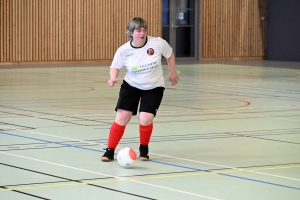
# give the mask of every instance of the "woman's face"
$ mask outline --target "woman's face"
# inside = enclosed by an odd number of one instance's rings
[[[136,29],[134,30],[131,36],[132,36],[133,40],[133,43],[137,45],[142,45],[140,46],[144,45],[144,44],[146,40],[147,33],[147,29],[146,29],[142,27],[138,29]]]

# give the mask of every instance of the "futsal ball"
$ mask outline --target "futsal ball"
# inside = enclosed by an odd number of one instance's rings
[[[117,157],[118,163],[122,166],[127,168],[130,167],[136,162],[137,156],[135,152],[132,148],[126,147],[123,148],[118,152]]]

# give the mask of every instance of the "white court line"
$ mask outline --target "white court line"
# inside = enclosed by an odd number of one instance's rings
[[[222,200],[220,199],[211,197],[193,193],[188,192],[184,191],[157,185],[139,181],[125,178],[120,177],[112,175],[102,173],[93,171],[87,170],[80,168],[70,166],[52,162],[47,161],[33,158],[19,155],[3,152],[0,151],[0,153],[8,155],[35,161],[44,163],[58,166],[66,168],[89,173],[103,176],[116,178],[117,179],[128,181],[141,184],[158,188],[168,190],[175,192],[186,194],[193,196],[196,196],[201,197],[206,199],[217,200]],[[3,190],[5,190],[4,188]]]
[[[189,110],[183,110],[186,112],[194,112],[192,113],[199,112],[205,112],[214,111],[223,113],[228,114],[234,114],[259,117],[269,118],[280,119],[284,120],[295,121],[296,120],[282,119],[284,118],[268,117],[264,116],[247,114],[243,114],[235,112],[224,112],[227,110],[235,110],[246,111],[260,109],[280,108],[292,108],[299,107],[300,105],[293,105],[289,106],[280,106],[264,107],[244,108],[246,107],[240,108],[225,108],[215,109]],[[57,118],[79,117],[87,117],[106,116],[112,116],[116,115],[112,113],[106,113],[104,114],[84,114],[64,115],[59,116],[55,115],[49,115],[22,117],[0,118],[2,120],[26,119],[31,118],[43,118],[45,117],[54,119]],[[165,114],[172,113],[180,113],[183,111],[174,110],[171,110],[167,111],[160,111],[163,117]],[[283,110],[281,110],[276,111],[279,112]]]
[[[263,109],[280,108],[284,109],[285,108],[292,108],[299,107],[300,105],[292,105],[288,106],[274,106],[254,107],[251,108],[247,107],[228,108],[211,109],[207,109],[195,110],[196,109],[188,110],[183,110],[186,112],[203,112],[207,111],[222,110],[250,110]],[[167,111],[160,111],[160,113],[182,113],[182,110],[169,110]],[[283,110],[278,110],[278,112],[282,111]],[[71,115],[65,115],[68,116],[73,116]],[[238,100],[240,100],[239,98]],[[263,110],[262,112],[264,112]]]
[[[246,107],[233,108],[229,108],[219,109],[217,110],[240,110],[244,111],[244,110],[246,111],[251,110],[266,109],[280,108],[280,110],[276,110],[276,111],[281,112],[281,111],[285,111],[284,108],[291,108],[300,109],[296,107],[299,107],[300,105],[291,105],[289,106],[274,106],[266,107],[268,106],[262,107],[254,107],[250,108]],[[267,110],[265,111],[267,112],[269,111]],[[263,112],[264,112],[264,111],[260,111]]]
[[[204,162],[193,160],[191,160],[183,158],[170,156],[161,154],[151,153],[149,154],[155,155],[159,155],[157,156],[172,158],[174,159],[187,161],[197,163],[204,164],[206,165],[219,167],[223,168],[227,168],[242,171],[246,172],[245,171],[258,174],[275,177],[285,179],[297,181],[300,181],[300,179],[291,178],[291,177],[282,176],[266,173],[249,170],[242,169],[234,167],[222,165],[211,163]],[[41,133],[33,131],[24,130],[18,129],[14,129],[17,130],[30,133],[41,135],[52,137],[69,140],[79,142],[84,142],[90,144],[94,144],[103,146],[107,146],[105,145],[93,142],[91,142],[83,140],[79,140],[71,138],[64,137],[52,135],[44,133]],[[7,127],[3,126],[0,126],[0,127],[4,128],[8,128]],[[122,147],[118,147],[116,148],[120,148]],[[135,151],[137,151],[136,149]]]
[[[283,118],[275,117],[270,117],[261,115],[249,114],[244,114],[236,112],[224,111],[221,110],[223,109],[215,109],[211,110],[208,111],[210,111],[218,113],[227,114],[234,114],[244,116],[258,117],[260,118],[273,119],[277,120],[290,121],[296,122],[300,121],[300,120],[287,119]]]
[[[185,110],[185,112],[200,112],[198,111],[205,112],[209,112],[209,111],[218,113],[227,114],[235,114],[245,116],[257,117],[262,118],[273,119],[287,121],[293,121],[297,122],[300,121],[300,120],[286,119],[285,118],[273,117],[271,115],[271,117],[260,115],[250,114],[246,114],[235,112],[225,111],[228,110],[235,110],[238,108],[225,108],[223,109],[210,109],[192,110]],[[181,111],[161,111],[160,112],[168,113],[172,113],[183,112]],[[249,108],[247,109],[250,110],[251,110],[251,108]],[[252,109],[258,109],[256,108],[252,108]],[[285,106],[288,107],[292,107],[290,106]],[[237,109],[240,110],[242,109]],[[278,112],[280,112],[279,110]],[[287,115],[286,117],[288,117]],[[263,110],[263,107],[262,108]]]
[[[300,181],[300,179],[290,178],[291,177],[282,176],[271,174],[260,172],[242,169],[228,166],[215,164],[211,163],[204,162],[192,160],[187,159],[183,158],[170,156],[159,154],[151,153],[151,154],[160,156],[165,157],[181,160],[197,163],[213,166],[224,168],[228,168],[244,172],[248,172],[255,173],[263,175],[271,176],[280,178],[292,180],[296,181]]]
[[[18,117],[2,118],[0,117],[1,120],[5,120],[10,119],[8,120],[19,119],[38,118],[48,118],[53,119],[60,118],[77,117],[96,117],[101,116],[99,117],[106,116],[113,116],[114,118],[115,114],[116,113],[111,114],[107,113],[109,114],[105,114],[93,115],[95,114],[87,115],[83,115],[77,114],[79,115],[60,115],[62,116],[54,115],[45,115],[35,116],[31,115],[33,116],[23,117]]]
[[[222,110],[232,110],[230,109],[211,109],[209,110],[201,110],[202,112],[206,111],[206,112],[210,111],[218,113],[227,114],[235,114],[243,116],[257,117],[262,118],[271,119],[287,121],[291,121],[296,122],[300,121],[300,120],[286,119],[285,118],[273,117],[271,115],[271,117],[260,115],[248,114],[244,114],[236,112],[224,111]],[[171,112],[173,111],[168,111],[164,113],[170,113],[183,112],[181,111],[177,111]],[[191,112],[196,112],[198,112],[194,110],[194,111],[191,110]],[[185,110],[185,112],[189,112],[187,111]]]
[[[254,89],[260,91],[271,91],[275,92],[282,91],[291,93],[293,92],[297,92],[300,90],[295,90],[287,91],[284,89],[280,89],[266,88],[246,86],[232,85],[218,84],[214,84],[205,83],[198,85],[201,86],[215,86],[229,88],[234,88],[251,89],[251,90]],[[269,82],[275,82],[273,81],[266,81]],[[248,84],[250,84],[249,82]],[[255,84],[257,84],[256,82]]]

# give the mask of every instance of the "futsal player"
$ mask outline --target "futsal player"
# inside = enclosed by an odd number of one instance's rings
[[[173,86],[177,84],[179,79],[175,66],[175,56],[171,47],[165,40],[159,37],[147,36],[147,23],[143,18],[137,17],[133,17],[127,24],[126,31],[129,41],[124,44],[117,49],[110,67],[110,78],[108,82],[109,86],[113,87],[116,82],[120,70],[126,66],[126,74],[120,89],[118,101],[116,107],[116,116],[114,121],[111,126],[106,151],[100,160],[107,162],[114,160],[114,153],[118,144],[124,133],[126,125],[130,121],[132,117],[138,113],[140,141],[139,151],[140,153],[139,158],[143,161],[149,160],[149,147],[148,147],[153,129],[153,120],[158,110],[162,100],[165,88],[165,83],[161,61],[162,55],[166,58],[169,70],[169,80]]]

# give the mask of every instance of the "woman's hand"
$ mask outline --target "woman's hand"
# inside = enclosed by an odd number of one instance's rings
[[[114,85],[117,81],[116,79],[111,79],[107,82],[110,87],[113,87]]]
[[[176,71],[170,71],[169,74],[169,80],[172,84],[172,86],[176,85],[178,83],[179,79],[178,75]]]

